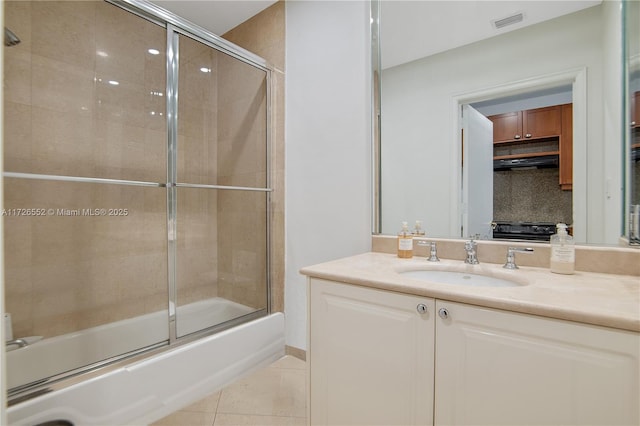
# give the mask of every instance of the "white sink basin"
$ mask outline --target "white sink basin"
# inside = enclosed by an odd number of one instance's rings
[[[522,286],[519,283],[505,279],[498,278],[482,275],[462,272],[435,270],[416,270],[410,271],[399,272],[403,275],[410,278],[429,281],[438,283],[460,285],[480,287],[511,287]]]

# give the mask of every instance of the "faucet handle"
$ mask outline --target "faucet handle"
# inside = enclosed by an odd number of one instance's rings
[[[508,269],[519,269],[515,262],[515,252],[530,253],[534,252],[534,248],[523,248],[509,247],[507,251],[507,258],[506,262],[503,266],[503,268]]]
[[[433,262],[439,262],[440,260],[437,255],[437,251],[436,242],[434,241],[433,240],[430,244],[430,256],[428,259],[428,261]]]
[[[430,255],[428,259],[427,260],[431,262],[439,262],[440,260],[437,255],[436,241],[429,242],[425,241],[418,241],[417,245],[422,246],[430,246]]]

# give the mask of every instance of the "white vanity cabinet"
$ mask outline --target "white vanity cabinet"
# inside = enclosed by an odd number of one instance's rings
[[[436,305],[439,315],[436,321],[435,425],[639,425],[639,355],[640,339],[637,333],[450,302],[437,301]]]
[[[594,425],[639,425],[640,337],[639,333],[474,306],[311,278],[309,282],[309,340],[308,355],[309,377],[309,420],[312,425]],[[420,304],[427,308],[425,313],[418,313]]]
[[[312,425],[428,425],[433,423],[433,378],[435,301],[428,298],[388,292],[311,278],[309,289],[309,344],[307,361],[310,365],[308,381],[309,394],[308,419]]]

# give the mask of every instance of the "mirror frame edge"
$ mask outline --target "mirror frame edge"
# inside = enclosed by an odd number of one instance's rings
[[[372,235],[382,235],[382,208],[381,179],[382,172],[381,145],[381,71],[380,20],[381,0],[370,0],[370,8],[371,72],[372,106],[371,110],[372,124],[372,156],[371,163],[373,168],[372,185]],[[629,79],[627,43],[627,0],[621,0],[621,38],[622,42],[621,51],[621,56],[623,75],[620,89],[622,94],[622,120],[623,131],[621,168],[622,180],[624,186],[621,197],[622,222],[620,232],[621,237],[619,246],[638,246],[631,242],[630,233],[630,165],[628,165],[628,154],[631,148],[631,137],[629,127],[630,119],[629,92]]]

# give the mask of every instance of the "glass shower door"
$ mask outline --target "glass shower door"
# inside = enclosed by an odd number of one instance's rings
[[[148,347],[168,344],[166,185],[166,135],[165,98],[161,96],[166,86],[166,28],[102,1],[5,1],[5,23],[20,39],[20,43],[4,49],[4,172],[5,278],[6,310],[11,316],[10,343],[6,344],[8,389],[14,389]]]
[[[174,249],[176,254],[175,275],[176,289],[176,336],[180,337],[211,327],[232,324],[237,319],[266,312],[268,297],[268,214],[269,192],[267,158],[268,150],[267,119],[268,109],[267,96],[268,80],[266,71],[213,48],[202,42],[184,35],[175,35],[179,53],[177,111],[178,123],[175,136],[176,151],[174,196],[176,200]]]

